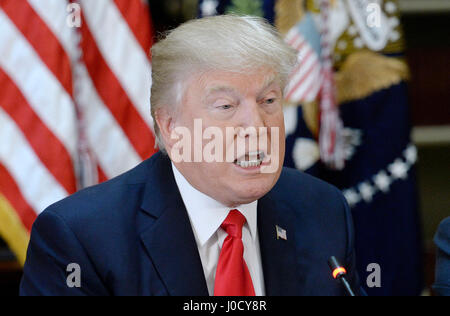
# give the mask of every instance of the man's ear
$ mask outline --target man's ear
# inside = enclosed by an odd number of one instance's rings
[[[176,140],[172,139],[171,135],[173,130],[175,126],[174,123],[175,121],[173,116],[173,112],[167,109],[168,106],[163,106],[155,110],[155,117],[156,123],[159,128],[161,140],[163,141],[166,151],[169,153],[173,145]]]

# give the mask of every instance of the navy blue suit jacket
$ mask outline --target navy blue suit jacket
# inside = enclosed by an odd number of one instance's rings
[[[51,206],[38,217],[33,226],[20,291],[21,295],[180,295],[196,296],[208,295],[203,269],[187,212],[176,184],[168,157],[158,153],[128,172],[103,184],[85,189]],[[273,189],[258,201],[257,219],[266,295],[344,295],[343,287],[332,278],[327,262],[328,258],[333,255],[346,265],[351,283],[356,290],[360,288],[355,269],[354,238],[350,211],[340,191],[324,182],[295,170],[284,168],[279,180]],[[67,271],[67,265],[74,263],[80,266],[81,287],[68,287],[66,280],[72,270]],[[287,231],[287,240],[277,239],[276,224]]]
[[[444,296],[450,296],[450,216],[441,222],[436,233],[434,240],[437,247],[436,273],[435,278],[435,282],[433,288],[437,295]]]

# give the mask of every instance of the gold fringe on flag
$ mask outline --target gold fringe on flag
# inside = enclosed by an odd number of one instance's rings
[[[21,221],[16,212],[7,199],[0,193],[0,234],[14,253],[19,263],[23,266],[25,262],[26,254],[27,249],[29,241],[29,235],[27,229],[23,225]]]
[[[364,98],[376,92],[409,79],[410,74],[409,69],[405,61],[397,58],[387,57],[377,53],[366,50],[353,53],[349,56],[341,67],[340,71],[336,73],[335,79],[337,88],[337,96],[339,104]]]
[[[302,105],[303,113],[303,117],[306,124],[308,128],[315,137],[318,137],[319,133],[319,121],[320,115],[319,110],[319,106],[318,102],[314,101],[312,102],[306,102]]]

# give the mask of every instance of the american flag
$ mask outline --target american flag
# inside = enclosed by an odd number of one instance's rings
[[[286,35],[285,40],[290,46],[297,50],[298,62],[295,68],[290,75],[288,86],[286,87],[285,100],[293,104],[298,104],[315,101],[322,85],[322,67],[320,58],[318,54],[311,46],[305,38],[298,27],[294,26]]]
[[[0,233],[15,253],[19,261],[23,263],[32,224],[38,214],[51,204],[85,187],[111,178],[135,166],[155,152],[150,106],[152,25],[148,5],[144,0],[82,0],[77,1],[59,0],[0,0]]]
[[[301,28],[306,27],[307,31],[303,30],[306,34],[312,29],[307,25],[313,23],[311,18],[307,15],[302,22],[294,26],[286,35],[285,40],[289,45],[298,51],[298,64],[291,74],[285,95],[286,101],[291,104],[302,104],[319,99],[320,107],[320,134],[319,139],[320,155],[323,162],[334,169],[342,169],[344,166],[344,157],[342,139],[342,125],[337,104],[333,70],[332,49],[330,46],[329,21],[329,4],[328,0],[321,0],[321,23],[322,27],[320,35],[320,47],[318,50],[313,48],[304,35]]]

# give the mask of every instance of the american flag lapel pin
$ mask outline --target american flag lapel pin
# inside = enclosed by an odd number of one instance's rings
[[[277,225],[276,226],[277,241],[279,239],[287,240],[287,234],[286,230],[282,228]]]

